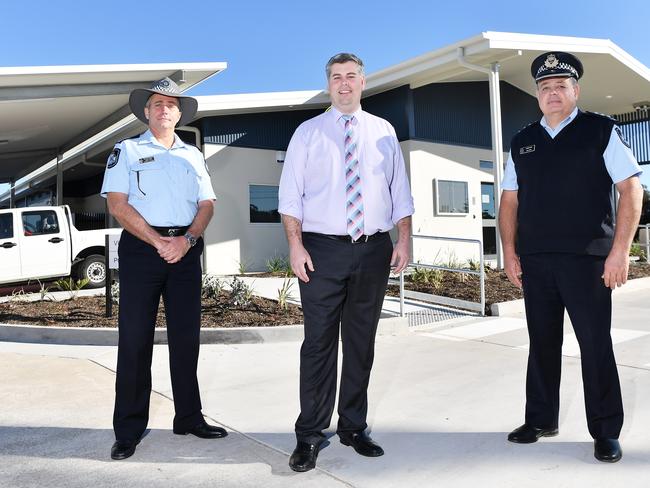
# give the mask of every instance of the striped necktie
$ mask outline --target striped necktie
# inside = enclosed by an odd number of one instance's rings
[[[361,191],[361,184],[359,172],[359,163],[357,155],[357,140],[355,136],[353,124],[354,116],[350,115],[342,115],[345,122],[345,139],[344,143],[345,163],[346,185],[346,206],[347,232],[354,241],[360,238],[364,232],[363,201]]]

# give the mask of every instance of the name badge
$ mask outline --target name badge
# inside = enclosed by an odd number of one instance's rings
[[[520,155],[522,155],[534,152],[535,150],[535,145],[531,145],[527,146],[520,148]]]
[[[152,162],[154,161],[154,157],[152,156],[150,157],[140,158],[139,161],[140,164]]]

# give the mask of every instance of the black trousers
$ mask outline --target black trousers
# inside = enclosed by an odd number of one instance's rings
[[[559,397],[564,310],[568,312],[580,347],[582,372],[588,428],[592,438],[618,438],[623,422],[623,409],[620,386],[610,333],[611,325],[611,290],[605,286],[601,276],[603,272],[605,257],[554,253],[521,256],[523,287],[530,342],[526,387],[526,422],[537,427],[557,427],[559,415]]]
[[[148,424],[151,387],[151,365],[156,317],[161,294],[165,305],[169,350],[171,378],[175,410],[174,429],[192,428],[202,420],[201,403],[196,373],[200,343],[201,281],[200,257],[203,247],[202,238],[178,263],[168,264],[158,254],[155,248],[123,230],[119,245],[120,279],[119,334],[115,405],[113,422],[116,439],[131,440],[140,439]]]
[[[338,408],[338,432],[361,430],[367,427],[367,392],[374,355],[375,334],[387,285],[392,247],[388,232],[368,242],[352,243],[333,239],[317,234],[303,233],[303,244],[313,260],[315,272],[308,272],[310,280],[307,284],[300,281],[300,290],[304,316],[305,338],[300,351],[300,414],[295,425],[297,440],[319,444],[324,438],[323,430],[329,427],[334,407],[336,395],[337,363],[340,325],[342,343],[343,359]]]

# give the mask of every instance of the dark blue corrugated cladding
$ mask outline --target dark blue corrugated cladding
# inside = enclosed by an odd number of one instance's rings
[[[453,83],[434,83],[413,90],[414,130],[413,134],[415,139],[440,143],[491,149],[490,103],[488,82],[457,82]],[[508,150],[512,136],[522,127],[541,117],[535,98],[505,82],[500,82],[501,96],[503,140],[504,149]]]
[[[372,114],[385,119],[389,121],[395,129],[398,140],[403,141],[409,139],[409,124],[410,90],[407,84],[400,87],[384,92],[364,98],[361,103],[364,110]]]
[[[286,150],[291,137],[296,129],[302,122],[323,112],[324,108],[323,109],[309,110],[226,115],[202,118],[199,122],[205,143],[221,144],[239,147],[255,148],[277,150]]]

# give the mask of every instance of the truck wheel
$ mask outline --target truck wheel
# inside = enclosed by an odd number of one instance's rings
[[[84,261],[78,266],[78,279],[88,278],[89,282],[86,286],[88,288],[100,288],[105,286],[106,274],[105,260],[104,256],[98,255],[90,255],[84,259]]]

